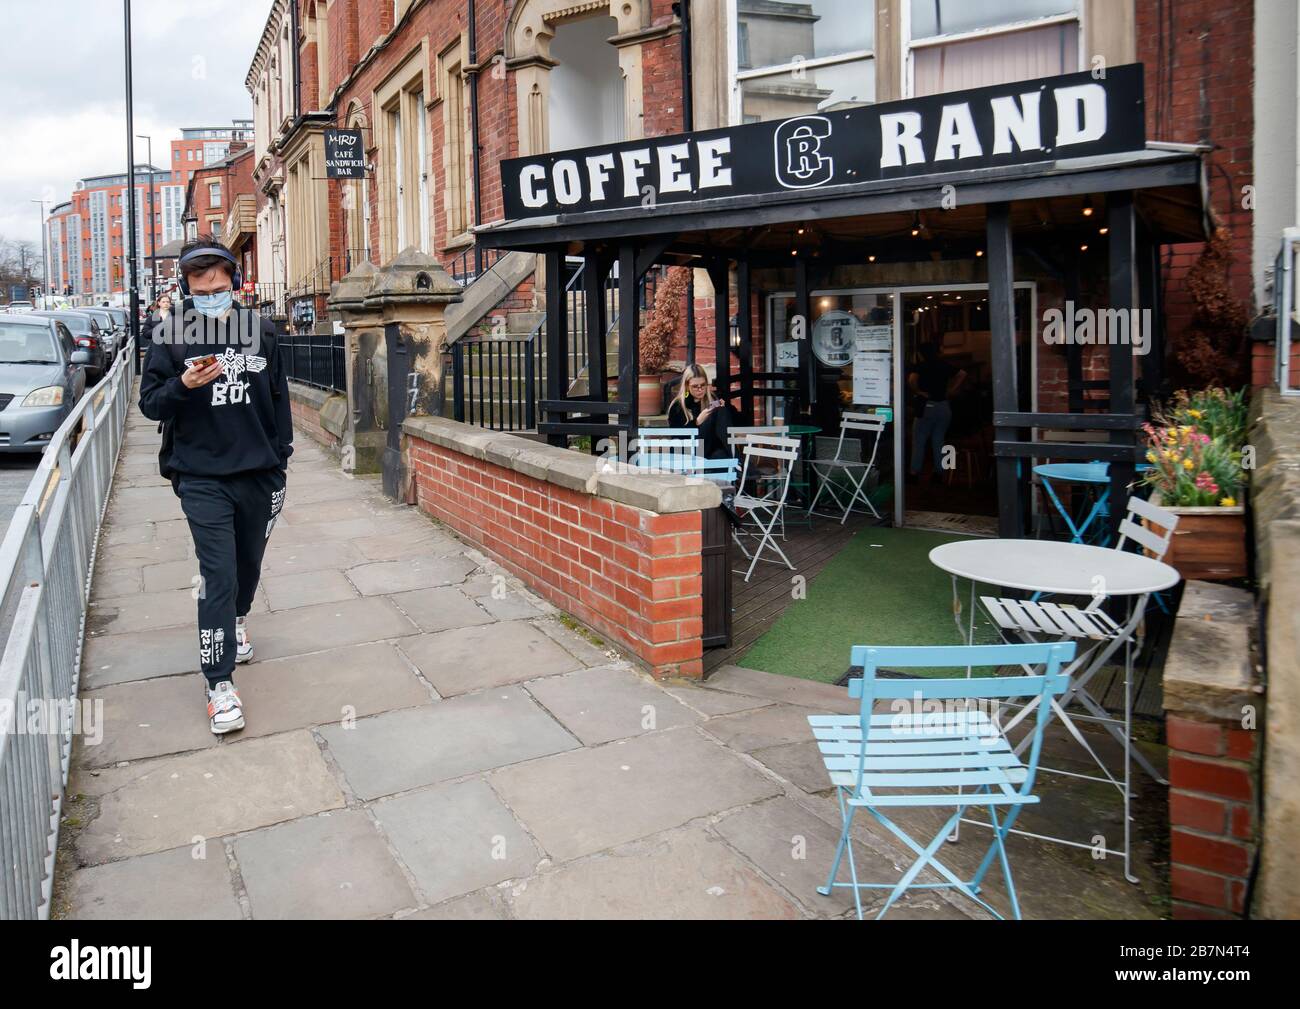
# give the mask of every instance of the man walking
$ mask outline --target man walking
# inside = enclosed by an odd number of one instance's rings
[[[233,682],[234,664],[250,660],[254,651],[244,622],[255,597],[265,546],[284,501],[293,434],[287,382],[270,322],[232,299],[241,282],[238,260],[221,244],[206,237],[186,244],[179,259],[181,307],[152,331],[141,380],[140,408],[145,417],[163,422],[163,446],[159,456],[160,474],[171,479],[189,525],[199,564],[198,630],[201,668],[205,677],[211,731],[221,735],[244,727],[243,709]]]

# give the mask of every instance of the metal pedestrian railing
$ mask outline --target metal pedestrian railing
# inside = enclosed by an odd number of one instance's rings
[[[75,730],[79,674],[91,578],[99,532],[123,438],[136,372],[135,350],[129,343],[120,349],[107,376],[84,395],[54,434],[0,545],[0,640],[4,645],[0,664],[0,920],[48,918],[59,825]]]

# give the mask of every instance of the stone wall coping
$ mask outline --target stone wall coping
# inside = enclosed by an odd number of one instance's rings
[[[697,511],[721,505],[721,489],[706,479],[665,474],[643,474],[625,471],[615,472],[603,471],[609,463],[599,458],[538,442],[505,432],[492,431],[440,417],[411,417],[404,421],[403,432],[447,449],[570,490],[602,498],[657,514]]]
[[[1245,706],[1263,709],[1263,690],[1257,670],[1253,646],[1256,626],[1256,612],[1253,596],[1248,591],[1192,579],[1187,583],[1178,612],[1163,673],[1163,708],[1171,712],[1197,719],[1241,723]]]
[[[290,399],[308,406],[319,411],[331,396],[341,395],[300,383],[290,379],[288,384],[290,393]]]

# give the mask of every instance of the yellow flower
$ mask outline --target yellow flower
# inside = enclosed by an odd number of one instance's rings
[[[1148,462],[1155,463],[1158,457],[1155,452],[1151,451],[1146,453],[1146,458]]]
[[[1225,507],[1234,507],[1236,504],[1235,498],[1228,496],[1220,500],[1219,505]]]
[[[1191,433],[1192,427],[1188,425],[1184,425],[1179,427],[1179,431],[1183,434]]]
[[[1203,415],[1201,411],[1193,409],[1189,409],[1187,412],[1189,416],[1199,420]]]
[[[1188,458],[1183,460],[1183,464],[1184,468],[1190,471],[1195,468],[1194,463],[1192,459]]]

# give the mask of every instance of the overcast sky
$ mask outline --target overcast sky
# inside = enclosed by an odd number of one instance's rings
[[[79,178],[127,170],[122,0],[4,0],[0,25],[0,95],[4,110],[3,155],[0,159],[0,237],[41,242],[40,208],[30,200],[66,201]],[[228,125],[232,118],[251,118],[253,103],[243,84],[271,5],[271,0],[132,0],[133,70],[135,133],[152,136],[154,164],[168,169],[169,141],[179,138],[181,127]],[[145,141],[136,141],[136,163],[146,162]]]

